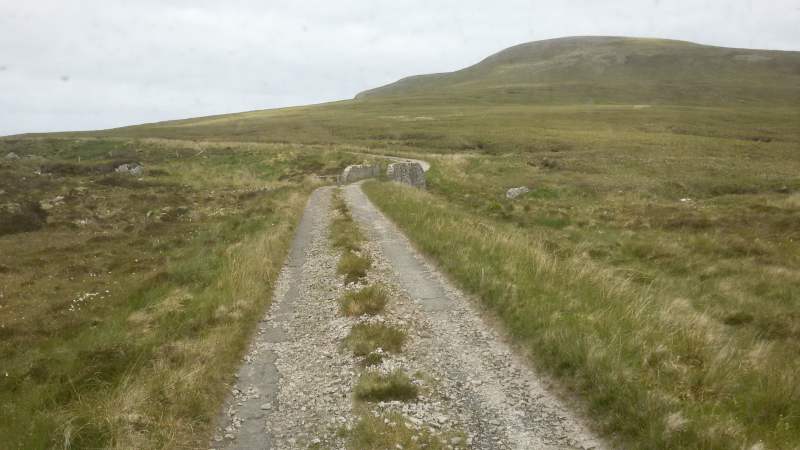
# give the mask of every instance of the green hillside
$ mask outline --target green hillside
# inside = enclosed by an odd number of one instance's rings
[[[256,111],[147,124],[95,132],[51,134],[47,136],[194,139],[230,141],[288,142],[310,144],[350,144],[433,149],[444,152],[474,150],[486,152],[531,151],[556,145],[562,139],[573,141],[581,135],[591,139],[607,134],[614,140],[620,132],[641,135],[726,137],[741,140],[800,141],[800,52],[728,49],[670,40],[586,37],[557,39],[519,45],[500,52],[475,65],[453,73],[411,77],[383,87],[361,93],[355,99],[316,105]]]
[[[360,93],[356,98],[424,96],[459,97],[499,102],[544,103],[633,103],[656,104],[800,104],[800,53],[711,47],[682,41],[612,37],[573,37],[527,43],[512,47],[497,53],[470,67],[451,73],[412,76],[386,86]]]

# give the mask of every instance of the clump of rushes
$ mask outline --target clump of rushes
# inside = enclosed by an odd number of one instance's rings
[[[371,354],[379,348],[386,352],[399,353],[406,339],[406,333],[401,329],[382,324],[364,323],[353,326],[348,336],[344,341],[344,345],[352,350],[356,356],[366,356]]]
[[[353,251],[359,250],[364,238],[351,216],[345,203],[341,196],[341,192],[337,191],[333,199],[334,209],[338,212],[331,225],[331,235],[332,245],[337,248],[352,252]]]
[[[345,294],[340,301],[340,308],[342,313],[346,316],[359,316],[365,314],[374,315],[382,311],[387,302],[387,294],[384,288],[379,285],[371,285],[356,291],[351,291]]]
[[[399,400],[403,401],[415,399],[418,393],[418,388],[405,373],[400,370],[396,370],[387,375],[371,372],[366,373],[361,376],[354,390],[355,395],[357,399],[367,401],[382,401]]]
[[[350,283],[355,282],[366,276],[367,271],[371,266],[371,260],[366,255],[364,256],[359,255],[351,251],[347,251],[340,258],[337,268],[337,273],[345,276],[345,282]]]

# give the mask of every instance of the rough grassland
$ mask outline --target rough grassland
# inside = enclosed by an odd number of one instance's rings
[[[0,162],[0,205],[34,202],[47,212],[46,221],[32,230],[15,230],[0,237],[0,440],[4,448],[172,448],[207,445],[209,430],[256,322],[265,309],[307,195],[319,182],[310,175],[338,171],[346,161],[326,152],[307,153],[284,145],[213,144],[175,141],[105,141],[13,140],[0,142],[0,155],[13,150],[24,159]],[[109,172],[119,159],[141,161],[147,169],[142,179]]]
[[[798,383],[797,340],[790,332],[776,336],[759,332],[756,324],[762,320],[785,320],[780,329],[792,331],[791,298],[765,304],[763,297],[755,297],[753,308],[743,302],[728,306],[729,313],[740,312],[736,317],[759,317],[726,324],[725,305],[703,306],[693,292],[653,282],[661,274],[652,268],[641,274],[616,269],[605,261],[592,258],[586,248],[575,252],[574,243],[562,242],[549,235],[459,208],[443,198],[397,185],[372,182],[365,187],[371,198],[427,253],[460,283],[499,315],[517,341],[529,349],[534,360],[585,398],[594,417],[607,432],[638,448],[700,447],[705,448],[729,448],[763,441],[771,448],[789,448],[798,445]],[[693,264],[694,254],[684,252],[673,265]],[[693,285],[702,292],[714,286]],[[727,272],[743,264],[738,261]],[[636,264],[648,264],[646,258]]]
[[[597,425],[630,448],[741,448],[759,444],[776,449],[800,447],[798,357],[800,340],[800,53],[705,47],[678,41],[615,38],[562,40],[519,46],[497,54],[475,67],[447,75],[415,77],[349,101],[200,118],[60,136],[92,138],[71,149],[56,150],[64,159],[121,157],[108,145],[138,138],[145,144],[164,144],[149,138],[186,139],[166,149],[177,157],[166,162],[170,180],[201,192],[197,195],[147,182],[148,195],[102,196],[133,209],[137,218],[154,217],[143,205],[156,201],[171,209],[156,214],[171,218],[189,197],[199,205],[217,198],[225,186],[248,185],[266,175],[277,185],[290,186],[309,173],[334,173],[329,150],[400,154],[432,160],[428,194],[387,185],[369,184],[370,196],[448,272],[495,310],[518,341],[531,350],[532,359],[585,398]],[[78,295],[73,273],[103,273],[65,261],[45,274],[31,269],[9,288],[13,293],[34,291],[48,302],[26,301],[24,315],[37,325],[31,339],[43,341],[50,330],[37,322],[58,289]],[[0,277],[15,279],[14,265],[34,266],[53,259],[49,241],[34,232],[0,237],[0,247],[12,236],[32,236],[0,249],[0,256],[23,254],[0,263]],[[18,185],[38,200],[52,200],[56,188],[31,185],[47,179],[31,176],[33,166],[19,173],[2,161],[0,180],[13,180],[0,187],[16,197]],[[158,260],[151,248],[133,238],[129,245],[116,245],[114,250],[143,266]],[[265,147],[246,143],[247,152],[223,152],[229,141],[272,143],[270,148],[287,150],[267,164],[252,164]],[[33,230],[42,225],[42,213],[20,199],[16,224]],[[48,209],[47,225],[78,222],[87,212],[70,216]],[[525,185],[533,192],[510,202],[503,197],[507,188]],[[111,177],[99,186],[116,186],[114,192],[140,185]],[[30,365],[10,372],[31,381],[41,374]],[[70,245],[72,233],[48,234],[51,240]],[[68,368],[47,386],[68,385]],[[1,315],[23,315],[9,306],[8,292]],[[14,146],[59,142],[16,139]],[[217,141],[213,155],[199,153],[211,144],[190,141]],[[46,362],[51,350],[30,356]],[[53,167],[62,173],[76,170],[70,165]],[[288,142],[314,151],[293,151]],[[101,203],[94,217],[108,215]],[[13,326],[15,334],[31,326]],[[116,235],[131,233],[120,225]]]

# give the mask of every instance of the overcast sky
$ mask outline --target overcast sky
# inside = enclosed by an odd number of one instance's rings
[[[721,46],[800,50],[800,0],[452,0],[229,1],[128,0],[0,0],[0,135],[34,131],[98,129],[170,119],[311,103],[350,98],[360,91],[415,74],[455,70],[474,63],[499,50],[522,42],[573,35],[615,35],[674,38]]]

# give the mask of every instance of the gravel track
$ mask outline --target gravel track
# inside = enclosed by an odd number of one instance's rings
[[[219,420],[211,448],[307,448],[311,445],[336,449],[345,447],[341,431],[351,429],[358,418],[354,415],[352,389],[363,369],[350,353],[341,349],[341,342],[354,324],[364,321],[386,322],[407,330],[409,337],[402,354],[388,356],[379,366],[368,369],[387,373],[397,368],[407,372],[421,389],[416,402],[382,402],[369,405],[374,416],[400,412],[412,429],[429,431],[439,436],[453,448],[503,449],[602,448],[600,442],[545,388],[525,362],[516,356],[473,306],[470,300],[450,283],[416,251],[391,222],[367,199],[358,184],[344,186],[344,197],[354,217],[368,238],[362,249],[373,259],[373,267],[361,285],[345,285],[335,271],[339,253],[331,248],[328,230],[332,215],[330,201],[333,188],[322,188],[312,193],[288,259],[276,285],[273,304],[261,323],[256,337],[237,377],[237,382]],[[338,314],[337,299],[347,290],[381,282],[392,295],[385,312],[376,317],[346,318]]]

